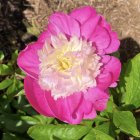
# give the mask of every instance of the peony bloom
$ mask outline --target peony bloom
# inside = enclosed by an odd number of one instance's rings
[[[112,31],[110,26],[101,15],[97,14],[95,10],[92,7],[86,6],[74,10],[68,14],[57,12],[49,17],[49,22],[47,27],[44,31],[39,37],[37,41],[33,43],[28,45],[24,50],[20,52],[18,59],[18,65],[27,75],[24,81],[24,85],[26,96],[31,105],[36,109],[39,113],[49,117],[55,117],[65,122],[72,124],[76,124],[80,123],[84,119],[92,119],[96,117],[96,111],[103,111],[106,107],[107,102],[109,98],[108,89],[115,86],[119,76],[121,67],[120,61],[116,58],[108,55],[116,51],[117,51],[120,43],[116,33]]]

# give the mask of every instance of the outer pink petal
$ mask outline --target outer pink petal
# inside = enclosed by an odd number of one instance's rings
[[[97,88],[89,88],[87,92],[87,93],[84,94],[84,96],[85,100],[90,102],[93,103],[93,108],[96,110],[101,111],[105,109],[106,107],[106,106],[109,96],[110,95],[106,92],[105,92],[102,90],[96,87]]]
[[[80,35],[80,28],[78,22],[72,18],[68,15],[58,12],[54,14],[49,18],[49,22],[54,25],[56,29],[58,28],[61,32],[67,34],[65,35],[69,35],[71,36],[75,35],[79,37]]]
[[[112,84],[118,80],[120,74],[121,68],[121,63],[120,62],[116,57],[110,56],[110,58],[109,62],[104,65],[104,71],[109,71],[107,72],[111,73],[112,77],[112,83],[110,84]]]
[[[81,28],[81,35],[88,40],[95,42],[97,49],[98,53],[101,54],[107,54],[117,51],[120,44],[116,33],[112,31],[110,26],[102,16],[96,13],[95,9],[91,7],[87,6],[86,7],[82,7],[75,10],[70,13],[71,16],[80,22]]]
[[[92,36],[94,35],[97,36],[95,33],[95,31],[97,27],[100,20],[100,16],[98,14],[97,16],[89,18],[86,22],[83,22],[85,23],[81,25],[81,36],[85,38],[86,40],[90,40],[94,42],[95,41],[97,40],[92,40],[91,37]]]
[[[106,29],[109,33],[111,40],[110,44],[109,44],[108,48],[105,49],[105,53],[108,54],[112,53],[118,50],[118,49],[120,45],[120,41],[119,41],[117,33],[112,31],[111,28],[110,24],[108,24],[104,18],[103,16],[102,18],[101,24],[105,29],[106,27]]]
[[[87,114],[84,114],[84,119],[94,119],[97,115],[96,111],[93,105],[91,112]]]
[[[86,21],[92,17],[96,17],[97,14],[95,9],[93,7],[89,6],[83,6],[85,7],[81,7],[74,10],[70,13],[70,17],[71,16],[77,20],[79,22],[80,22],[81,25],[85,23]]]
[[[103,90],[108,88],[112,83],[112,76],[110,72],[106,71],[102,72],[97,78],[97,86]]]
[[[46,99],[49,104],[50,107],[58,119],[62,120],[63,121],[67,122],[71,124],[76,124],[80,123],[83,118],[84,117],[80,114],[81,115],[75,115],[75,113],[78,107],[80,106],[83,99],[82,94],[80,93],[76,93],[72,95],[65,98],[60,98],[56,100],[54,100],[52,96],[49,94],[45,94]]]
[[[26,47],[25,49],[20,52],[18,57],[17,62],[18,66],[28,75],[32,77],[37,79],[38,78],[39,70],[39,65],[40,61],[39,63],[38,53],[37,55],[39,48],[40,50],[43,46],[43,44],[41,43],[36,42],[36,43],[31,44]]]
[[[100,54],[105,53],[106,48],[108,47],[111,41],[111,40],[110,36],[108,32],[104,27],[97,25],[92,35],[89,37],[91,41],[95,42],[97,49],[98,53]]]
[[[49,35],[57,35],[58,33],[62,33],[68,35],[66,36],[71,36],[75,35],[79,37],[80,37],[80,30],[79,23],[74,19],[68,15],[67,15],[63,13],[57,12],[50,16],[49,21],[48,27],[47,28],[40,36],[38,40],[40,43],[40,41],[43,42],[49,37],[51,36]]]
[[[47,39],[47,41],[50,40],[51,35],[56,35],[61,32],[61,30],[57,28],[51,23],[49,23],[45,30],[41,33],[38,39],[38,42],[42,42],[43,44]]]
[[[103,67],[100,74],[97,78],[97,86],[102,89],[104,90],[108,88],[108,87],[112,87],[117,85],[116,84],[115,82],[118,80],[120,73],[121,69],[121,65],[120,61],[116,58],[112,56],[106,55],[104,55],[103,57],[102,55],[102,59]]]
[[[46,100],[45,95],[46,93],[41,89],[36,80],[28,76],[24,79],[24,87],[26,95],[27,98],[30,103],[35,109],[35,110],[41,114],[46,116],[55,117],[54,113],[52,111],[49,106],[47,101]]]

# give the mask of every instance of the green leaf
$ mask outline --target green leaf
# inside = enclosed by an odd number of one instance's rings
[[[2,90],[8,87],[12,84],[13,81],[10,79],[6,79],[1,82],[0,83],[0,90]]]
[[[4,58],[4,54],[1,50],[0,53],[0,63]]]
[[[4,132],[2,140],[20,140],[18,137],[13,134],[5,133]]]
[[[11,65],[0,64],[0,75],[4,76],[2,75],[8,75],[12,73],[13,71],[13,69]]]
[[[21,119],[19,115],[15,114],[8,114],[4,113],[6,114],[0,115],[0,123],[3,127],[4,128],[7,130],[11,131],[12,132],[25,133],[27,130],[31,125],[32,124],[28,124],[28,122],[24,120]]]
[[[94,128],[97,130],[99,130],[113,137],[114,137],[117,135],[115,134],[116,128],[112,122],[106,122],[102,124],[97,126],[97,127]]]
[[[29,128],[28,132],[29,136],[30,136],[35,140],[44,140],[44,138],[48,140],[56,140],[57,137],[57,139],[70,140],[77,140],[81,138],[91,130],[88,127],[79,125],[53,125],[49,124],[51,125],[37,125],[30,128]]]
[[[115,139],[105,133],[99,130],[93,129],[82,139],[85,140],[113,140]]]
[[[30,116],[20,116],[20,119],[28,124],[32,125],[39,124],[39,121],[36,119]]]
[[[122,131],[127,134],[130,134],[137,137],[139,134],[138,130],[137,129],[135,117],[133,115],[130,111],[115,111],[113,115],[113,121],[116,127],[120,129]]]
[[[139,54],[136,56],[131,60],[127,63],[123,65],[120,81],[119,86],[120,92],[122,92],[122,103],[124,103],[126,107],[127,105],[128,107],[130,106],[133,110],[133,108],[137,108],[140,107],[140,54]]]
[[[40,115],[34,115],[33,117],[38,120],[41,124],[46,124],[47,123],[48,124],[50,123],[55,119],[53,118]]]
[[[15,78],[14,77],[13,82],[8,88],[6,92],[6,95],[7,93],[8,97],[12,97],[17,94],[19,93],[19,90],[20,92],[23,87],[23,83]]]

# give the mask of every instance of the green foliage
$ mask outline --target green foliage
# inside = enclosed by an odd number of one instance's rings
[[[55,140],[57,137],[57,139],[70,140],[77,140],[81,138],[90,131],[90,128],[86,126],[78,125],[63,125],[57,124],[59,125],[55,125],[49,124],[51,125],[36,125],[32,127],[28,130],[28,133],[33,139],[38,140],[44,140],[45,137],[48,140]]]
[[[114,140],[112,137],[101,131],[100,130],[92,129],[84,138],[83,140]]]
[[[140,104],[140,64],[140,53],[135,57],[123,65],[120,79],[117,88],[110,89],[110,99],[108,103],[105,111],[99,113],[95,119],[91,120],[84,120],[78,125],[71,125],[63,123],[54,118],[51,118],[40,115],[33,109],[26,99],[24,94],[23,83],[24,75],[22,71],[18,68],[16,64],[16,60],[18,55],[17,49],[12,55],[10,60],[6,61],[2,51],[0,51],[0,93],[0,129],[2,133],[2,140],[32,140],[30,139],[39,140],[100,140],[123,140],[125,135],[127,137],[132,137],[137,140],[140,136],[139,134],[140,126],[140,110],[139,112]],[[117,52],[115,55],[120,56]]]
[[[116,127],[123,131],[124,132],[128,134],[130,134],[134,136],[138,137],[139,133],[137,129],[135,117],[133,115],[130,111],[115,111],[113,115],[113,121]]]
[[[125,105],[123,106],[128,106],[128,107],[130,106],[132,108],[136,108],[140,107],[140,54],[139,54],[136,56],[126,64],[123,66],[122,73],[120,80],[120,91],[122,95],[122,99],[121,102]]]

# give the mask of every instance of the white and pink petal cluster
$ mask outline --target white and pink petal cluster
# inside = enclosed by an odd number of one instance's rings
[[[96,111],[103,111],[106,107],[109,96],[108,89],[117,85],[116,82],[118,80],[121,68],[121,64],[119,60],[115,57],[108,55],[118,50],[120,42],[119,41],[116,33],[112,31],[110,26],[101,15],[97,14],[94,8],[86,6],[74,10],[68,14],[57,12],[50,16],[48,25],[44,31],[39,37],[37,41],[33,43],[28,45],[24,50],[20,52],[18,59],[18,65],[27,75],[24,81],[24,85],[26,96],[31,105],[41,114],[50,117],[54,117],[71,124],[76,124],[80,123],[84,119],[92,119],[96,117]]]

